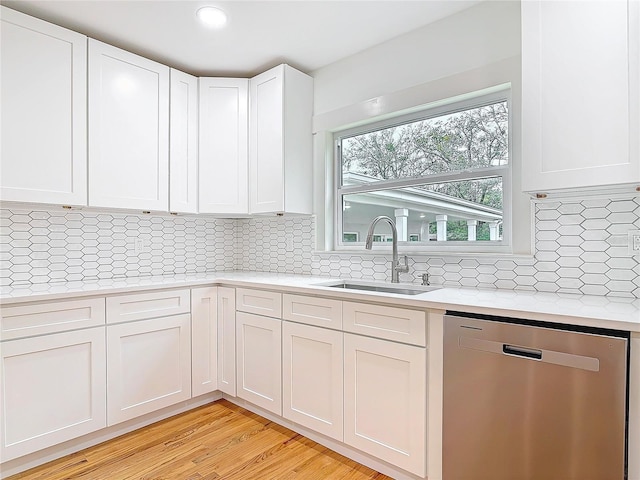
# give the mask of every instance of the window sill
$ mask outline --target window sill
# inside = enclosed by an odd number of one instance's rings
[[[399,255],[406,255],[412,258],[421,257],[456,258],[454,259],[467,258],[472,258],[482,260],[512,260],[527,264],[535,261],[534,256],[530,254],[517,254],[506,252],[462,252],[427,250],[407,250],[399,249]],[[390,247],[388,249],[382,248],[378,249],[374,247],[374,250],[358,249],[343,249],[327,251],[314,251],[313,254],[321,257],[328,257],[335,256],[343,258],[358,256],[362,257],[383,256],[391,257],[392,253]]]

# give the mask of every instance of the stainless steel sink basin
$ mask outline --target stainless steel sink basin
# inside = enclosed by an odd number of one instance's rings
[[[333,288],[339,288],[347,290],[356,290],[381,292],[406,295],[417,295],[442,288],[438,286],[426,286],[402,284],[385,284],[360,282],[348,280],[321,285]]]

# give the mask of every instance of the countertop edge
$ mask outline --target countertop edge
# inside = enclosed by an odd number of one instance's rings
[[[67,299],[119,295],[155,290],[163,290],[221,285],[244,288],[253,288],[298,294],[400,306],[408,308],[435,310],[443,312],[449,310],[584,326],[628,331],[640,333],[640,300],[636,299],[554,294],[539,292],[486,289],[444,288],[413,296],[367,291],[340,291],[320,284],[340,280],[339,278],[286,274],[270,274],[258,272],[212,272],[179,278],[173,277],[143,277],[110,281],[80,282],[72,284],[53,284],[16,288],[10,295],[0,296],[0,305],[7,307],[28,303],[62,301]]]

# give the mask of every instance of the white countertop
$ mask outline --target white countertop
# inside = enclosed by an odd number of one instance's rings
[[[562,323],[640,332],[640,299],[488,289],[458,288],[444,288],[412,296],[380,292],[345,290],[321,286],[339,278],[254,272],[211,272],[209,273],[160,276],[32,285],[0,288],[0,302],[5,305],[39,301],[54,301],[75,297],[100,296],[135,292],[148,290],[221,284],[237,287],[250,287],[321,296],[328,296],[348,300],[375,302],[400,305],[408,307],[458,311],[505,316]]]

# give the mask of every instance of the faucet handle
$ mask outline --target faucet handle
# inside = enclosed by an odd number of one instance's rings
[[[430,280],[429,277],[430,277],[429,273],[423,273],[421,277],[422,277],[422,285],[427,286],[431,285],[430,284]]]
[[[408,259],[406,255],[402,257],[404,260],[404,264],[401,264],[399,259],[394,267],[397,272],[405,273],[409,272]]]

